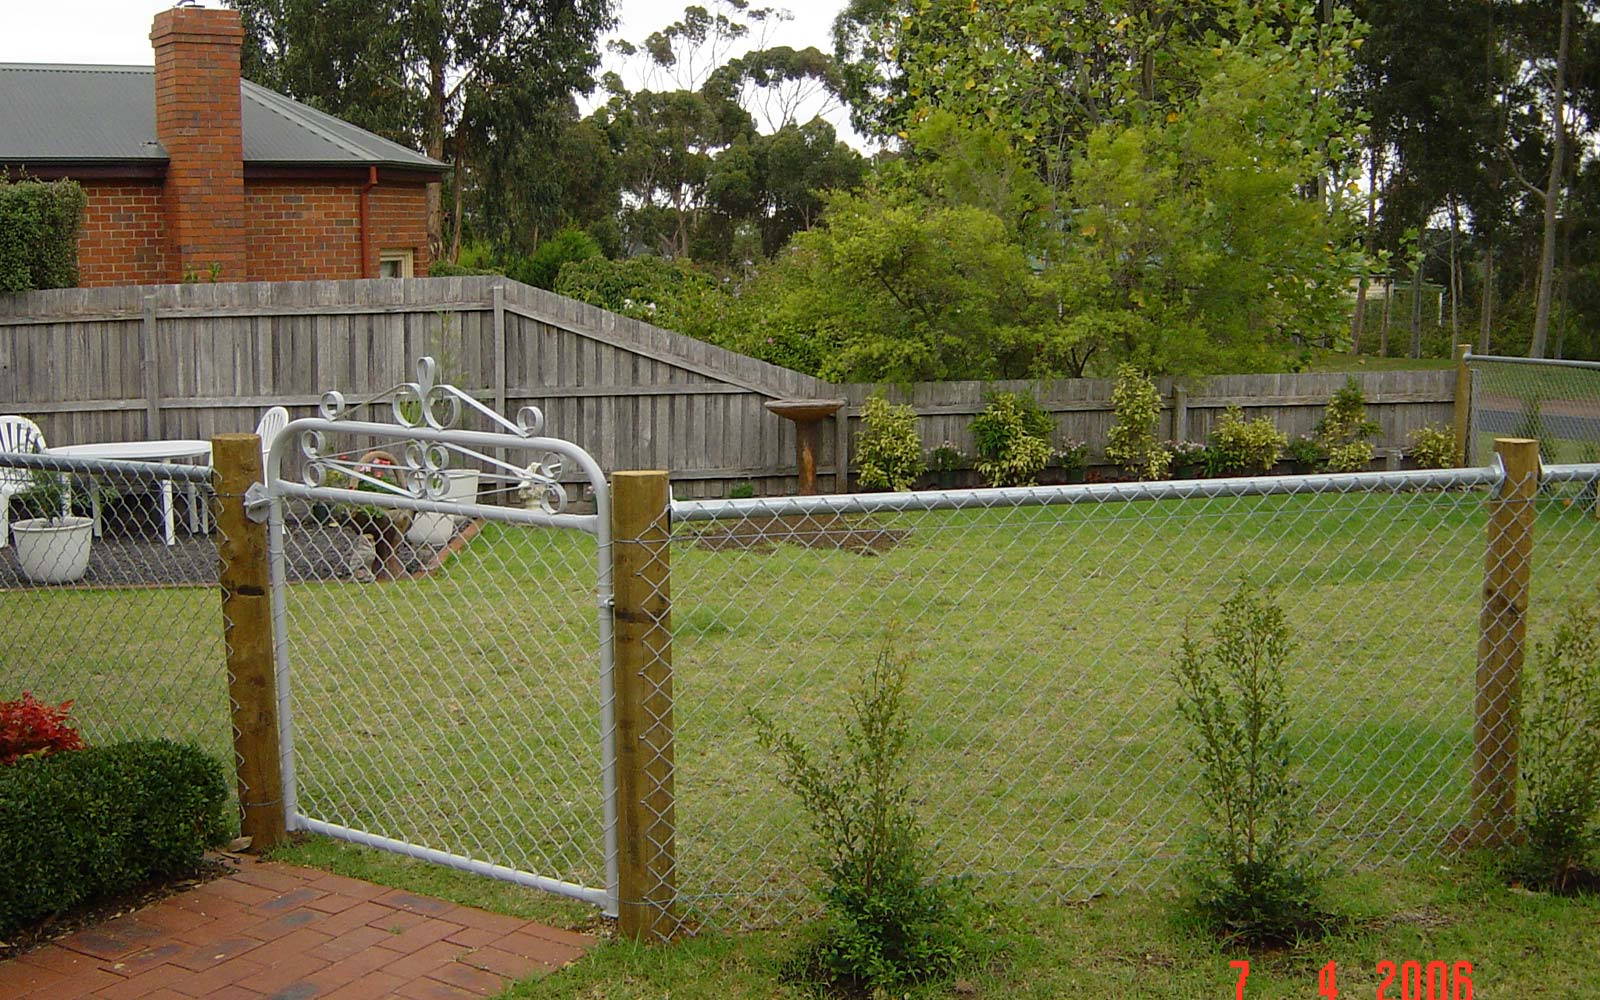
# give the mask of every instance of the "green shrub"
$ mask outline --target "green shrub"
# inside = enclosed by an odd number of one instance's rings
[[[1299,824],[1304,808],[1291,777],[1290,715],[1283,674],[1295,644],[1281,608],[1269,597],[1242,581],[1211,624],[1209,641],[1201,641],[1185,628],[1176,669],[1180,715],[1190,724],[1192,753],[1199,764],[1198,790],[1205,816],[1190,873],[1188,904],[1207,928],[1228,938],[1252,944],[1283,943],[1320,928],[1326,919],[1320,910],[1320,880],[1300,836]]]
[[[195,867],[205,849],[222,841],[227,835],[226,805],[229,796],[220,765],[197,749],[164,741],[145,741],[90,748],[25,759],[0,769],[0,873],[0,934],[93,900],[127,891],[152,878],[172,875]]]
[[[1407,451],[1420,469],[1446,469],[1456,466],[1455,434],[1453,430],[1435,425],[1430,425],[1413,430],[1408,437],[1410,445]]]
[[[570,227],[561,230],[539,244],[532,256],[515,262],[507,271],[509,277],[536,287],[553,290],[561,270],[566,264],[603,257],[601,247],[589,234],[580,229]]]
[[[1536,668],[1526,676],[1523,765],[1526,789],[1520,819],[1524,841],[1513,852],[1514,874],[1526,884],[1561,893],[1597,884],[1596,851],[1600,846],[1600,680],[1600,617],[1592,606],[1571,605],[1557,626],[1552,643],[1535,643]]]
[[[858,483],[863,489],[901,491],[908,490],[926,467],[920,439],[917,434],[915,412],[911,406],[891,404],[879,393],[866,400],[862,413],[862,426],[857,435]]]
[[[1210,436],[1207,454],[1208,475],[1217,476],[1257,475],[1267,473],[1279,459],[1288,443],[1287,436],[1276,429],[1269,418],[1245,421],[1241,409],[1235,406],[1226,409]]]
[[[77,242],[86,200],[81,187],[72,180],[44,182],[26,179],[12,183],[0,172],[0,295],[35,289],[76,287],[78,261]]]
[[[731,485],[728,494],[728,499],[749,499],[755,497],[755,487],[753,482],[749,481],[743,481]]]
[[[951,474],[958,471],[966,466],[966,456],[947,439],[939,446],[928,452],[927,467],[932,471],[942,474]]]
[[[953,883],[939,880],[912,806],[907,764],[913,741],[905,700],[908,667],[884,649],[853,692],[840,739],[822,756],[758,710],[752,710],[758,742],[780,762],[780,783],[798,797],[809,816],[823,879],[817,890],[824,907],[824,925],[806,971],[808,977],[847,991],[877,993],[904,983],[938,978],[956,971],[973,952],[963,920],[963,902]]]
[[[1313,436],[1300,435],[1288,441],[1284,451],[1290,460],[1298,466],[1303,467],[1301,471],[1314,467],[1322,463],[1326,457],[1322,447]]]
[[[1364,394],[1357,379],[1352,376],[1347,378],[1345,386],[1333,394],[1323,419],[1316,427],[1316,439],[1326,455],[1326,468],[1333,472],[1361,471],[1373,458],[1374,450],[1370,440],[1379,432],[1379,426],[1366,418]]]
[[[1157,425],[1162,407],[1159,393],[1154,382],[1132,365],[1125,364],[1118,367],[1112,391],[1113,423],[1108,433],[1107,458],[1121,466],[1126,473],[1142,480],[1158,480],[1167,477],[1172,455],[1158,442]]]
[[[973,419],[972,426],[977,457],[974,467],[990,486],[1032,486],[1051,456],[1050,437],[1054,427],[1053,421],[1032,398],[1011,391],[991,395],[986,409]]]
[[[1557,460],[1557,440],[1548,431],[1542,415],[1542,400],[1537,394],[1523,400],[1523,410],[1514,436],[1538,442],[1541,461],[1551,463]]]

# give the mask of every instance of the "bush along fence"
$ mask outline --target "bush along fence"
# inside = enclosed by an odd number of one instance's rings
[[[1531,440],[1497,441],[1497,464],[1463,469],[698,501],[672,500],[667,472],[585,472],[595,490],[588,507],[557,473],[585,457],[554,437],[377,426],[333,414],[292,423],[265,465],[255,438],[221,436],[209,444],[212,467],[147,467],[44,456],[5,461],[78,481],[122,475],[139,484],[210,482],[216,515],[164,544],[164,517],[148,513],[126,541],[143,553],[127,574],[42,585],[15,578],[0,608],[8,676],[48,704],[76,697],[90,743],[105,732],[218,741],[234,767],[244,831],[266,846],[290,829],[318,832],[566,895],[616,913],[623,933],[654,940],[704,927],[765,926],[813,909],[806,814],[761,746],[776,731],[804,746],[846,711],[855,677],[887,651],[903,668],[908,800],[941,871],[1013,900],[1060,901],[1163,884],[1177,863],[1198,805],[1173,668],[1192,617],[1211,616],[1243,577],[1274,599],[1300,642],[1283,675],[1307,838],[1336,865],[1372,866],[1510,838],[1518,817],[1519,681],[1527,638],[1550,624],[1563,597],[1590,594],[1600,545],[1592,464],[1540,465]],[[159,575],[184,546],[221,554],[222,573],[192,581]],[[464,448],[484,465],[467,496],[448,495]],[[317,485],[278,476],[290,450],[307,459]],[[130,509],[161,511],[162,494],[128,488]]]
[[[810,426],[818,490],[837,493],[868,486],[850,481],[861,456],[855,446],[866,401],[878,392],[914,408],[916,433],[925,452],[948,440],[969,467],[977,458],[972,422],[995,392],[1015,392],[1034,398],[1051,423],[1054,450],[1082,441],[1087,462],[1102,467],[1112,416],[1110,380],[920,383],[909,386],[833,385],[499,276],[329,282],[231,283],[55,290],[0,296],[0,394],[9,412],[29,414],[54,442],[200,437],[251,429],[264,408],[282,404],[296,417],[315,414],[323,388],[337,385],[352,399],[378,395],[419,354],[434,354],[453,381],[504,414],[535,405],[607,469],[668,468],[678,497],[724,497],[736,490],[779,496],[799,489],[801,427]],[[1346,375],[1272,374],[1155,381],[1162,408],[1154,433],[1159,441],[1205,441],[1231,405],[1249,420],[1267,419],[1291,439],[1311,434]],[[1450,424],[1455,380],[1448,370],[1357,374],[1376,433],[1377,467],[1423,426]],[[839,400],[840,410],[813,423],[797,423],[766,404]],[[955,469],[960,485],[979,485],[975,472]],[[1047,465],[1051,476],[1064,465],[1057,457]]]

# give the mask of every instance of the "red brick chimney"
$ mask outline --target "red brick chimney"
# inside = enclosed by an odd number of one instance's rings
[[[246,273],[246,222],[242,154],[240,56],[243,33],[239,15],[235,10],[179,7],[157,13],[150,36],[155,52],[155,130],[169,157],[164,193],[170,280],[179,281],[186,267],[203,276],[216,267],[218,281],[243,281]]]

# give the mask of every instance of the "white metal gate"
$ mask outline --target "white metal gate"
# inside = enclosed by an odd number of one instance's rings
[[[293,420],[266,445],[264,489],[251,510],[267,516],[284,800],[289,826],[572,897],[616,913],[617,869],[613,724],[610,499],[604,474],[589,453],[569,442],[542,436],[543,415],[530,406],[509,420],[438,378],[433,358],[419,360],[416,380],[354,405],[337,392],[324,393],[319,417]],[[471,496],[450,494],[476,470]],[[464,414],[491,430],[458,428]],[[369,406],[377,419],[354,419]]]

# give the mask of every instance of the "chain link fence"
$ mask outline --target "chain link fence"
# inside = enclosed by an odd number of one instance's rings
[[[671,554],[676,747],[669,774],[677,794],[675,877],[683,920],[732,928],[776,924],[809,907],[808,823],[758,747],[749,711],[758,708],[820,747],[833,741],[853,683],[882,648],[909,658],[915,747],[910,768],[919,810],[941,868],[1016,902],[1059,902],[1166,883],[1200,815],[1189,735],[1178,715],[1173,665],[1184,633],[1199,634],[1241,578],[1271,590],[1297,638],[1287,691],[1293,709],[1295,765],[1307,835],[1329,862],[1349,869],[1441,851],[1467,826],[1474,780],[1474,702],[1487,563],[1504,571],[1523,558],[1485,557],[1493,469],[1455,471],[886,496],[674,503]],[[1577,469],[1516,507],[1534,522],[1530,629],[1538,637],[1567,597],[1594,597],[1600,523],[1576,499],[1600,471]],[[1479,778],[1505,783],[1494,710]]]
[[[476,517],[395,507],[398,496],[378,484],[402,484],[408,438],[368,438],[348,447],[329,432],[316,462],[350,472],[316,472],[308,478],[333,488],[324,495],[282,499],[279,675],[292,741],[291,824],[306,829],[464,867],[469,862],[546,879],[545,887],[587,899],[607,886],[604,838],[607,806],[602,790],[601,655],[596,588],[599,551],[595,536],[560,527],[509,523],[484,510],[520,511],[535,501],[499,477],[473,467],[448,468],[448,503],[479,504]]]
[[[1469,460],[1477,465],[1489,461],[1495,437],[1518,437],[1538,440],[1544,464],[1600,462],[1600,362],[1566,361],[1471,355],[1467,358],[1471,371],[1471,403]]]
[[[0,454],[0,489],[6,509],[5,544],[0,550],[0,699],[15,699],[25,692],[48,704],[72,701],[71,717],[90,745],[151,737],[193,742],[227,765],[233,760],[225,653],[209,467],[63,457],[52,455]]]

